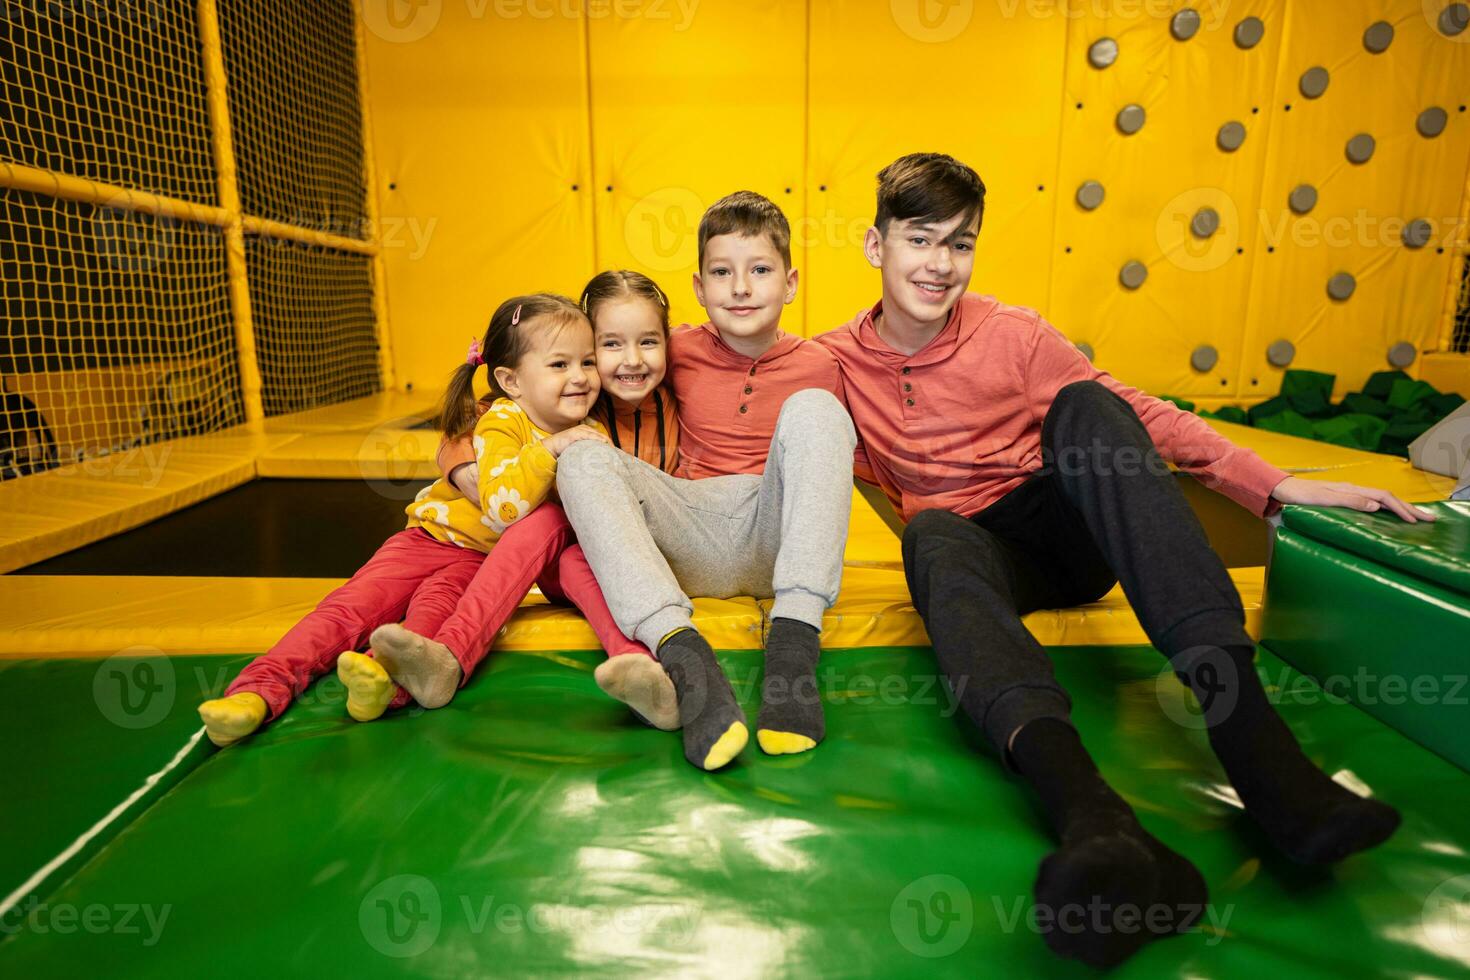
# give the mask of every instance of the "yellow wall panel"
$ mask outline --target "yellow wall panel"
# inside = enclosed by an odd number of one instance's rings
[[[864,259],[860,244],[875,215],[876,172],[902,154],[919,151],[946,152],[976,168],[987,185],[987,213],[978,243],[972,291],[994,294],[1008,303],[1043,308],[1047,298],[1066,16],[1053,0],[935,4],[922,0],[834,0],[812,4],[808,198],[808,317],[813,335],[838,326],[880,298],[880,278]]]
[[[1279,46],[1282,0],[1252,0],[1225,5],[1194,4],[1201,18],[1196,34],[1182,41],[1171,33],[1172,16],[1186,3],[1099,5],[1075,1],[1066,54],[1066,87],[1051,302],[1052,321],[1074,341],[1092,346],[1096,364],[1129,383],[1155,393],[1216,397],[1233,395],[1252,266],[1251,244],[1258,189],[1267,151],[1266,126]],[[1235,25],[1249,17],[1259,18],[1266,30],[1254,46],[1245,50],[1235,44]],[[1098,69],[1089,62],[1090,46],[1104,38],[1114,39],[1119,53],[1111,65]],[[1146,112],[1142,128],[1127,136],[1118,128],[1118,112],[1133,103]],[[1102,204],[1089,212],[1076,201],[1078,187],[1096,180],[1106,191]],[[1245,141],[1231,153],[1218,146],[1220,128],[1231,121],[1244,126]],[[1218,229],[1208,237],[1195,237],[1189,226],[1204,207],[1218,215]],[[1133,260],[1147,267],[1147,279],[1131,291],[1120,283],[1120,270]],[[1219,361],[1203,373],[1191,367],[1191,354],[1203,345],[1215,348]]]
[[[1242,360],[1243,387],[1258,379],[1265,394],[1277,391],[1281,370],[1267,364],[1266,348],[1283,338],[1296,346],[1295,366],[1336,373],[1338,396],[1359,389],[1373,371],[1390,369],[1386,353],[1398,341],[1431,351],[1437,344],[1470,143],[1470,124],[1461,108],[1470,89],[1470,32],[1452,40],[1436,32],[1431,17],[1444,5],[1418,0],[1373,0],[1334,8],[1329,16],[1316,4],[1292,3],[1282,28],[1285,44],[1271,118],[1272,136],[1256,244],[1257,266]],[[1443,134],[1428,140],[1416,131],[1417,116],[1432,105],[1446,109],[1449,120]],[[1405,249],[1400,237],[1406,222],[1428,218],[1435,229],[1426,248]],[[1304,98],[1298,87],[1301,74],[1315,65],[1329,70],[1329,88],[1317,99]],[[1292,189],[1303,182],[1317,187],[1319,203],[1307,215],[1297,216],[1286,205]],[[1364,31],[1379,19],[1394,26],[1392,44],[1378,55],[1365,48]],[[1349,162],[1345,146],[1358,133],[1372,134],[1377,147],[1367,164]],[[1342,271],[1356,277],[1356,292],[1344,303],[1328,297],[1328,278]]]
[[[547,289],[575,293],[592,269],[592,215],[582,20],[562,15],[536,16],[534,6],[448,1],[403,6],[394,0],[366,0],[362,5],[377,177],[387,281],[388,316],[398,383],[441,388],[472,338],[481,335],[496,304],[514,293]]]
[[[782,207],[794,227],[798,225],[803,158],[806,11],[803,3],[767,0],[759,2],[648,5],[640,17],[605,16],[588,19],[592,139],[595,164],[597,268],[632,268],[652,276],[670,295],[673,322],[704,322],[690,283],[697,266],[697,224],[704,209],[722,196],[742,188],[762,193]],[[782,321],[786,330],[802,333],[805,282]],[[793,247],[793,264],[804,273],[800,248]]]

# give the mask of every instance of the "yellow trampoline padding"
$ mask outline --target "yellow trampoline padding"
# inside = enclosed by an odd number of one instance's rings
[[[396,429],[380,427],[366,432],[301,435],[260,456],[255,463],[259,477],[412,481],[436,479],[439,475],[435,458],[441,435],[432,429]]]
[[[116,576],[0,576],[0,618],[8,627],[0,636],[0,658],[100,657],[128,651],[138,655],[186,655],[264,652],[343,580]],[[900,568],[848,567],[838,601],[824,621],[823,644],[830,649],[876,646],[928,645],[928,638],[909,598]],[[1025,618],[1026,625],[1044,646],[1146,644],[1146,637],[1119,588],[1099,602],[1071,609],[1039,611]],[[592,631],[576,611],[548,605],[540,595],[532,595],[497,638],[496,648],[524,650],[588,650],[598,646]],[[723,600],[695,599],[695,623],[717,649],[749,649],[762,647],[771,602],[740,598]],[[1265,570],[1258,567],[1230,571],[1245,606],[1249,633],[1257,635]]]
[[[434,415],[441,396],[439,392],[418,390],[409,392],[391,391],[381,392],[329,406],[278,416],[253,424],[268,433],[327,434],[350,432],[367,432],[379,427],[394,429],[407,428]]]
[[[0,484],[0,512],[6,516],[0,532],[0,572],[7,572],[117,534],[244,484],[255,478],[255,457],[280,442],[294,437],[227,430],[219,433],[144,445]]]

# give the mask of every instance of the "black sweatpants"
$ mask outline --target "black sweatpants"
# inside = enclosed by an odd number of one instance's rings
[[[1251,650],[1239,594],[1133,407],[1099,383],[1086,380],[1061,388],[1042,425],[1043,469],[973,519],[940,509],[921,512],[909,523],[902,538],[905,572],[913,600],[927,627],[940,666],[967,713],[1009,765],[1006,747],[1015,730],[1038,717],[1053,717],[1069,722],[1070,699],[1057,682],[1045,650],[1021,623],[1021,616],[1038,609],[1067,607],[1100,599],[1119,580],[1149,639],[1180,669],[1200,650]]]

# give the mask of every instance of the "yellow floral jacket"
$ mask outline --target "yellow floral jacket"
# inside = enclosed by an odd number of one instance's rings
[[[440,541],[488,552],[507,528],[554,494],[556,459],[540,442],[550,434],[535,426],[523,410],[510,399],[500,398],[479,418],[472,440],[479,476],[479,501],[467,499],[444,477],[423,489],[406,509],[409,528],[420,527]],[[605,427],[590,419],[583,423],[605,434]]]

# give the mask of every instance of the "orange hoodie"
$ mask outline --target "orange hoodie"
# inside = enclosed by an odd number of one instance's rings
[[[845,325],[815,339],[835,354],[841,366],[847,400],[872,476],[906,521],[923,509],[942,508],[970,517],[984,510],[1041,468],[1041,425],[1059,389],[1075,381],[1095,380],[1127,401],[1135,410],[1162,456],[1259,516],[1272,511],[1271,491],[1290,475],[1215,432],[1203,419],[1126,385],[1092,365],[1061,333],[1030,309],[1005,305],[992,297],[966,293],[956,305],[943,329],[921,350],[910,356],[893,349],[879,337],[875,324],[882,303]]]

